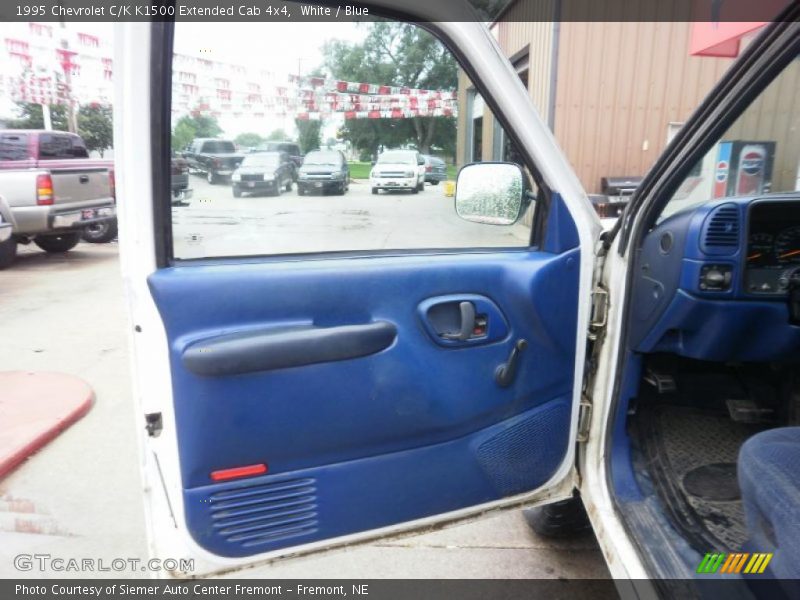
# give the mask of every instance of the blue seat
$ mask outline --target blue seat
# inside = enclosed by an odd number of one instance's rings
[[[800,579],[800,427],[787,427],[764,431],[748,439],[741,448],[738,463],[738,478],[742,496],[749,538],[745,550],[752,552],[770,552],[775,553],[766,571],[776,579]]]

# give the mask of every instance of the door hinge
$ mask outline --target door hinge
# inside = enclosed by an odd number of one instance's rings
[[[584,443],[588,441],[591,422],[592,408],[592,404],[589,397],[582,393],[579,408],[579,412],[577,432],[577,443]]]
[[[158,437],[163,429],[162,413],[158,412],[156,413],[151,413],[145,414],[146,425],[145,427],[147,432],[150,437]]]
[[[608,316],[609,295],[607,290],[603,289],[600,285],[597,285],[592,292],[591,303],[591,313],[588,336],[590,340],[596,340],[601,331],[606,327]]]

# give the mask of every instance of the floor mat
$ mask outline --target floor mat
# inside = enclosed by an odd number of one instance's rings
[[[736,475],[736,462],[740,445],[758,430],[750,426],[734,422],[725,414],[677,406],[640,407],[635,419],[638,441],[657,493],[668,509],[676,526],[693,547],[702,553],[713,551],[739,551],[747,537],[741,500]]]

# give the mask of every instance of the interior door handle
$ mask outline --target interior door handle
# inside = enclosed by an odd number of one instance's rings
[[[456,349],[492,343],[506,339],[510,330],[507,319],[495,302],[486,296],[464,292],[427,298],[418,305],[417,312],[422,328],[436,345],[446,348]]]
[[[457,332],[446,332],[442,333],[441,337],[451,340],[456,340],[467,341],[472,335],[475,327],[476,317],[475,308],[473,303],[468,301],[463,301],[459,303],[460,316],[461,320],[460,325],[460,330]]]

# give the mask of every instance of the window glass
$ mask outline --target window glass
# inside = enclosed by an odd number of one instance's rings
[[[256,153],[244,157],[244,159],[241,164],[242,167],[267,166],[276,166],[280,164],[281,158],[278,153]]]
[[[342,163],[342,155],[337,152],[312,151],[305,156],[303,164],[311,166],[340,166]]]
[[[179,259],[233,256],[383,250],[527,246],[530,242],[530,214],[512,226],[497,226],[465,221],[456,214],[452,189],[460,166],[496,155],[492,142],[508,138],[486,130],[499,125],[451,54],[435,37],[416,25],[386,21],[364,23],[176,23],[171,107],[173,161],[184,161],[189,173],[173,169],[172,191],[173,255]]]
[[[210,141],[204,143],[199,151],[206,153],[236,153],[236,148],[233,143],[226,141]]]
[[[769,193],[800,191],[800,60],[795,59],[770,84],[711,147],[704,157],[696,164],[662,211],[661,220],[673,214],[709,202],[721,202],[725,197],[756,196]]]
[[[24,134],[5,134],[0,137],[0,160],[24,160],[28,158],[28,137]]]
[[[71,156],[74,158],[88,158],[88,152],[85,146],[81,140],[74,136],[71,140]]]
[[[41,158],[52,159],[56,159],[73,158],[73,147],[71,137],[64,135],[53,135],[45,134],[40,136],[39,141],[39,153]]]

